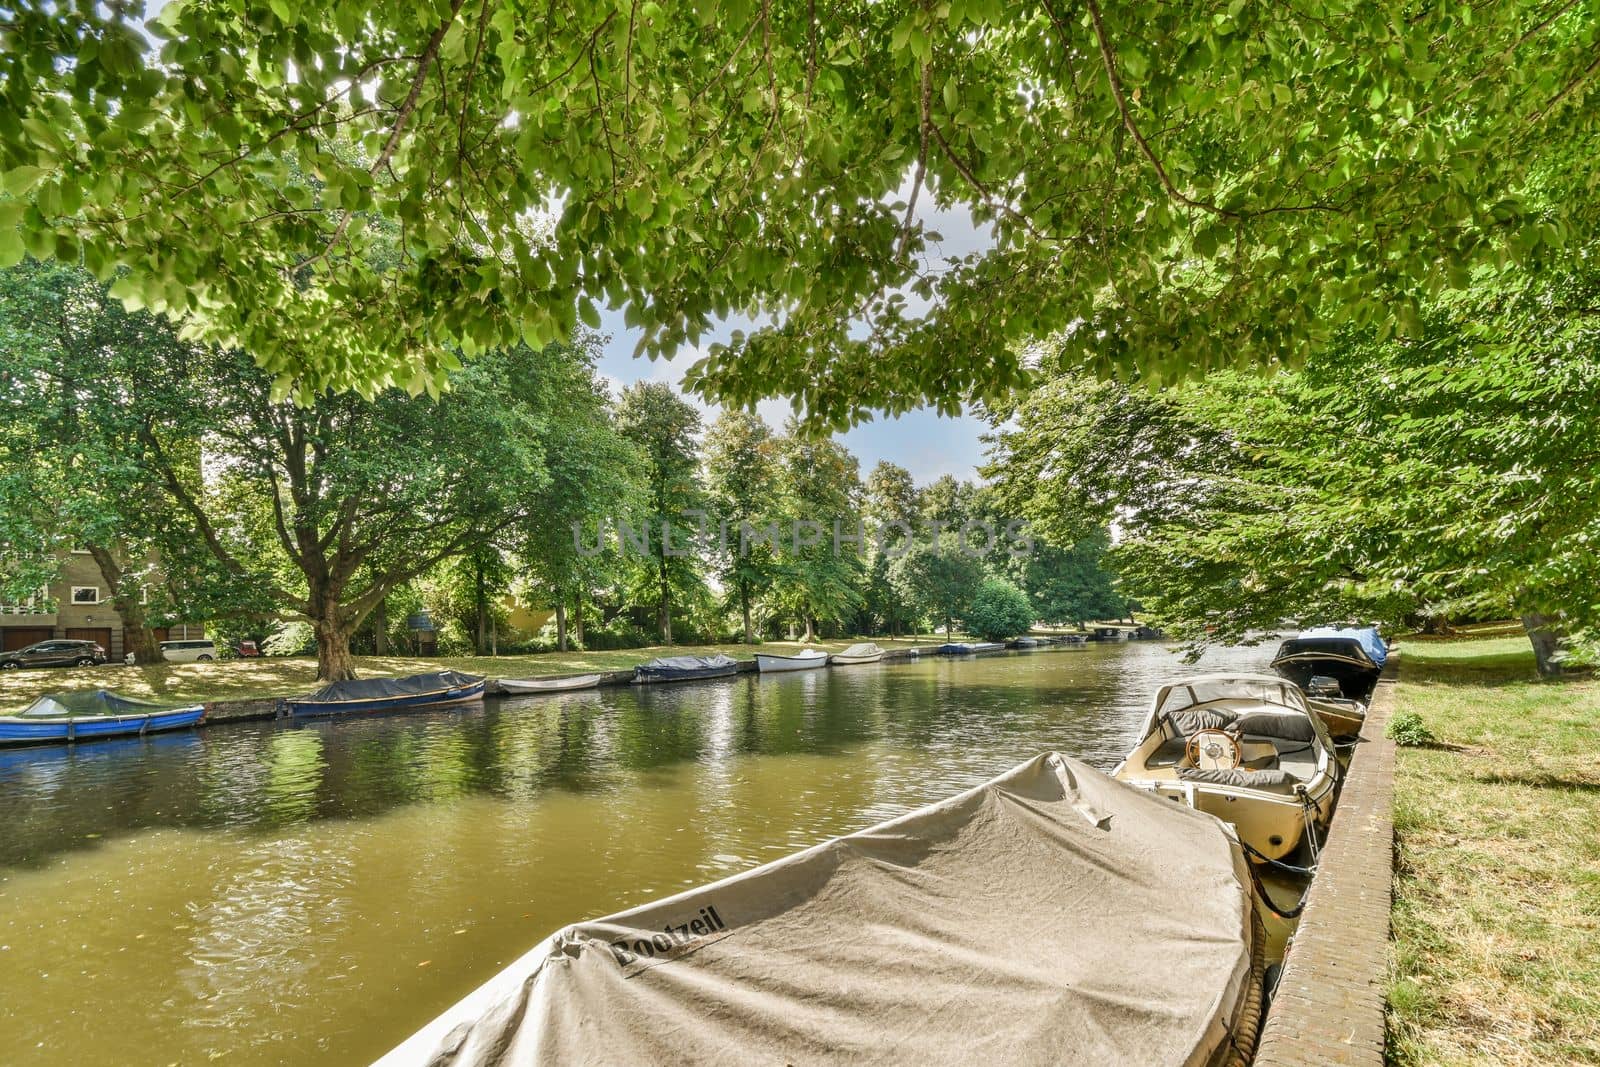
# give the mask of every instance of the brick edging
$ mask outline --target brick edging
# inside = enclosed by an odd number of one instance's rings
[[[1360,742],[1352,759],[1301,920],[1263,1028],[1254,1064],[1282,1067],[1316,1064],[1368,1065],[1378,1067],[1384,1063],[1386,984],[1393,864],[1394,743],[1383,735],[1394,708],[1399,655],[1392,652],[1370,703]]]

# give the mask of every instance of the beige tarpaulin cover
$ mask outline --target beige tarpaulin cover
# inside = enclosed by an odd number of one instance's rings
[[[1219,1060],[1251,994],[1251,905],[1247,870],[1231,831],[1214,818],[1125,786],[1070,758],[1048,753],[961,795],[700,889],[558,932],[384,1058],[393,1064],[805,1064],[836,1062],[939,1064],[1202,1064]]]

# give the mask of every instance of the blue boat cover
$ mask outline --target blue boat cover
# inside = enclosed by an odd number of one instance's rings
[[[737,665],[737,661],[728,655],[718,654],[709,657],[688,655],[682,656],[659,658],[642,665],[640,669],[651,671],[667,671],[674,672],[719,669]]]
[[[1299,636],[1300,640],[1315,639],[1338,639],[1355,641],[1369,657],[1376,666],[1381,668],[1385,664],[1387,656],[1386,644],[1376,627],[1347,628],[1333,627],[1321,627],[1301,632]]]
[[[76,717],[102,717],[157,713],[175,709],[186,705],[165,705],[124,697],[107,690],[101,689],[50,694],[39,698],[18,716],[33,719]]]
[[[451,670],[447,670],[397,678],[378,678],[349,680],[332,683],[297,701],[305,703],[330,703],[371,700],[376,698],[416,696],[475,685],[484,682],[483,678]]]

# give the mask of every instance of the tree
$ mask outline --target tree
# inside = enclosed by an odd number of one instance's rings
[[[1016,412],[1016,428],[999,433],[993,458],[1007,494],[1066,527],[1115,511],[1126,536],[1110,554],[1125,583],[1155,616],[1192,640],[1230,640],[1289,621],[1402,623],[1420,615],[1520,615],[1543,674],[1557,671],[1562,634],[1585,640],[1595,623],[1600,576],[1587,544],[1600,533],[1600,456],[1595,447],[1600,390],[1593,308],[1600,303],[1600,278],[1591,248],[1537,270],[1483,273],[1470,292],[1429,303],[1413,334],[1385,337],[1380,330],[1349,331],[1299,371],[1269,378],[1225,373],[1161,396],[1062,381],[1042,390]]]
[[[636,585],[656,606],[656,621],[662,644],[672,644],[672,612],[674,601],[696,597],[705,590],[691,538],[696,534],[695,514],[703,515],[704,494],[697,475],[696,436],[700,427],[699,413],[667,385],[656,382],[640,382],[623,389],[614,414],[619,433],[636,447],[643,459],[642,479],[645,489],[645,511],[638,517],[644,531],[645,551],[631,556],[638,578]]]
[[[609,303],[644,331],[648,352],[675,352],[736,310],[774,322],[712,350],[691,375],[696,390],[734,402],[792,394],[813,418],[836,426],[873,410],[994,398],[1030,380],[1023,345],[1043,370],[1141,368],[1146,378],[1200,368],[1296,361],[1340,327],[1409,324],[1420,294],[1463,283],[1469,266],[1553,247],[1593,223],[1590,197],[1530,207],[1523,197],[1532,165],[1555,152],[1573,162],[1593,157],[1596,24],[1580,4],[1519,0],[1470,7],[1339,0],[1317,6],[1040,0],[1021,4],[776,0],[753,11],[655,3],[548,9],[448,0],[435,6],[277,3],[264,10],[210,2],[170,4],[141,31],[137,5],[21,5],[8,18],[0,74],[0,169],[15,200],[0,209],[0,266],[32,253],[82,259],[127,300],[180,317],[209,339],[249,351],[284,385],[310,397],[329,387],[441,386],[460,352],[554,342]],[[993,240],[986,249],[938,265],[917,208],[965,209]],[[372,220],[404,228],[398,255],[370,256]]]
[[[161,662],[153,627],[176,621],[182,604],[185,619],[215,617],[256,608],[248,592],[227,587],[214,568],[195,567],[170,501],[146,464],[140,424],[125,405],[105,406],[94,401],[108,381],[147,387],[163,379],[163,368],[185,363],[189,350],[166,321],[147,315],[131,315],[104,299],[103,287],[79,269],[31,261],[0,273],[0,350],[4,351],[5,432],[0,440],[0,459],[6,471],[0,489],[8,497],[0,519],[0,541],[11,547],[6,584],[33,590],[53,579],[66,549],[84,549],[95,561],[123,627],[125,644],[137,663]],[[198,469],[199,439],[162,428],[154,431],[187,466]],[[0,592],[17,598],[23,590],[9,588]]]
[[[955,620],[963,616],[985,574],[979,559],[960,549],[956,535],[945,533],[935,539],[919,538],[908,551],[892,560],[888,567],[889,580],[901,599],[914,607],[919,615],[932,617],[941,621],[947,634],[953,632]]]
[[[773,594],[780,605],[804,623],[804,641],[814,641],[818,621],[841,622],[855,613],[861,603],[860,583],[865,569],[858,466],[856,458],[843,446],[826,437],[805,434],[797,420],[790,420],[778,445],[780,485],[790,543],[784,546]]]
[[[554,604],[558,650],[568,651],[568,610],[570,605],[581,643],[584,608],[597,588],[615,583],[623,565],[614,547],[595,552],[585,547],[601,539],[602,524],[638,509],[645,490],[638,477],[640,458],[633,445],[622,437],[611,414],[608,395],[592,366],[593,345],[583,346],[584,361],[551,366],[551,373],[564,373],[566,379],[553,387],[560,400],[562,433],[552,444],[553,458],[548,467],[550,479],[537,506],[530,509],[508,535],[521,562],[524,594]]]
[[[1088,620],[1121,618],[1129,612],[1127,601],[1116,591],[1112,576],[1102,563],[1109,546],[1109,538],[1103,530],[1085,537],[1066,550],[1048,542],[1036,542],[1033,551],[1021,563],[1021,586],[1027,594],[1036,619],[1054,624],[1071,623],[1080,625]]]
[[[894,636],[916,621],[918,612],[891,580],[890,567],[895,557],[909,547],[919,512],[919,496],[909,471],[886,460],[879,460],[866,480],[863,510],[871,536],[862,606],[868,621],[867,633],[880,629]]]
[[[726,410],[706,435],[704,460],[709,509],[718,529],[719,577],[739,606],[744,643],[754,643],[752,604],[772,587],[777,570],[776,552],[768,539],[756,536],[775,515],[779,506],[777,446],[769,427],[758,415],[742,410]]]
[[[1000,579],[991,578],[982,582],[973,595],[964,615],[965,629],[987,641],[996,641],[1026,632],[1033,625],[1034,617],[1027,595],[1013,584]]]

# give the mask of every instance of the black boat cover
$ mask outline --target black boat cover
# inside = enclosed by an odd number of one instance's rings
[[[299,700],[308,703],[315,703],[370,700],[378,698],[415,696],[469,686],[482,682],[483,678],[452,670],[446,670],[404,677],[359,679],[334,682]]]
[[[22,718],[103,717],[156,713],[188,705],[160,704],[124,697],[107,690],[100,689],[51,694],[41,697],[19,714]]]
[[[687,655],[682,656],[659,658],[642,665],[640,669],[648,671],[663,672],[683,672],[725,668],[738,665],[734,658],[721,654],[707,657]]]

